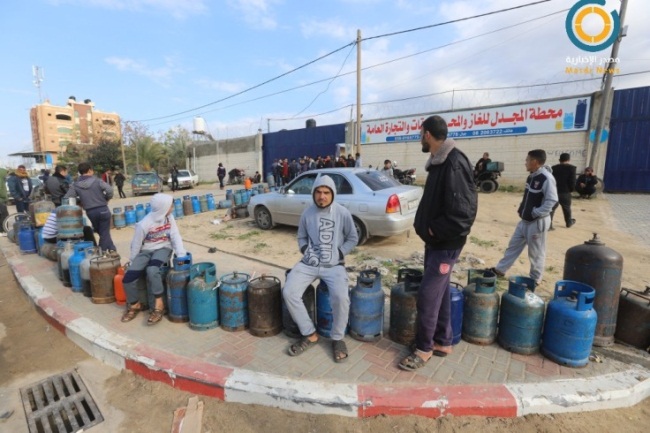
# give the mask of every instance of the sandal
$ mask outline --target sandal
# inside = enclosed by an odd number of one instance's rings
[[[293,344],[289,347],[288,352],[290,356],[297,356],[303,353],[309,349],[317,345],[319,340],[313,341],[309,340],[310,336],[315,335],[313,334],[309,336],[304,336],[299,340]]]
[[[342,363],[347,361],[348,357],[348,352],[347,347],[345,341],[341,340],[332,340],[332,345],[334,357],[334,361],[337,363]]]
[[[428,361],[423,359],[414,352],[402,360],[398,365],[400,369],[408,371],[414,371],[425,366]]]
[[[440,357],[445,357],[448,355],[452,354],[453,350],[452,346],[444,346],[436,344],[434,344],[433,351],[433,355]]]
[[[164,310],[162,309],[154,309],[150,314],[148,319],[147,321],[147,325],[153,325],[159,323],[162,319],[164,315]]]
[[[134,306],[136,305],[132,305],[127,308],[127,310],[123,315],[121,319],[121,322],[128,322],[133,320],[138,314],[142,309],[141,305]]]

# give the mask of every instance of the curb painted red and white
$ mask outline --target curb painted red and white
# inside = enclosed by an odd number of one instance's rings
[[[8,262],[23,289],[36,305],[39,312],[47,321],[90,355],[119,370],[129,370],[149,380],[159,381],[181,390],[217,398],[227,402],[255,404],[314,414],[331,414],[352,417],[370,417],[380,415],[417,415],[434,418],[448,415],[459,416],[516,417],[525,415],[590,411],[632,406],[650,396],[650,371],[634,365],[626,371],[581,379],[556,380],[542,383],[424,386],[410,385],[398,386],[339,383],[296,379],[241,369],[221,366],[162,351],[111,331],[71,310],[55,299],[24,265],[18,257],[7,257]]]

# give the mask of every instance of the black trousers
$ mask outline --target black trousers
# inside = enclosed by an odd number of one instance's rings
[[[572,216],[571,209],[571,202],[572,200],[570,191],[566,193],[558,193],[558,203],[556,203],[551,212],[551,223],[552,223],[555,211],[559,206],[561,206],[564,218],[566,225],[571,225]]]

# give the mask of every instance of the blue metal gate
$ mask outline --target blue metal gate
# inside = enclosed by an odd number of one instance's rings
[[[627,192],[646,193],[650,192],[650,87],[615,90],[610,125],[610,135],[606,159],[604,176],[605,192]]]

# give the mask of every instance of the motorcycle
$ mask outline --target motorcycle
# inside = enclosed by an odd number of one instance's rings
[[[403,184],[408,185],[412,185],[415,183],[416,177],[415,173],[417,169],[413,168],[404,170],[399,169],[395,167],[393,169],[393,175],[396,180]]]

